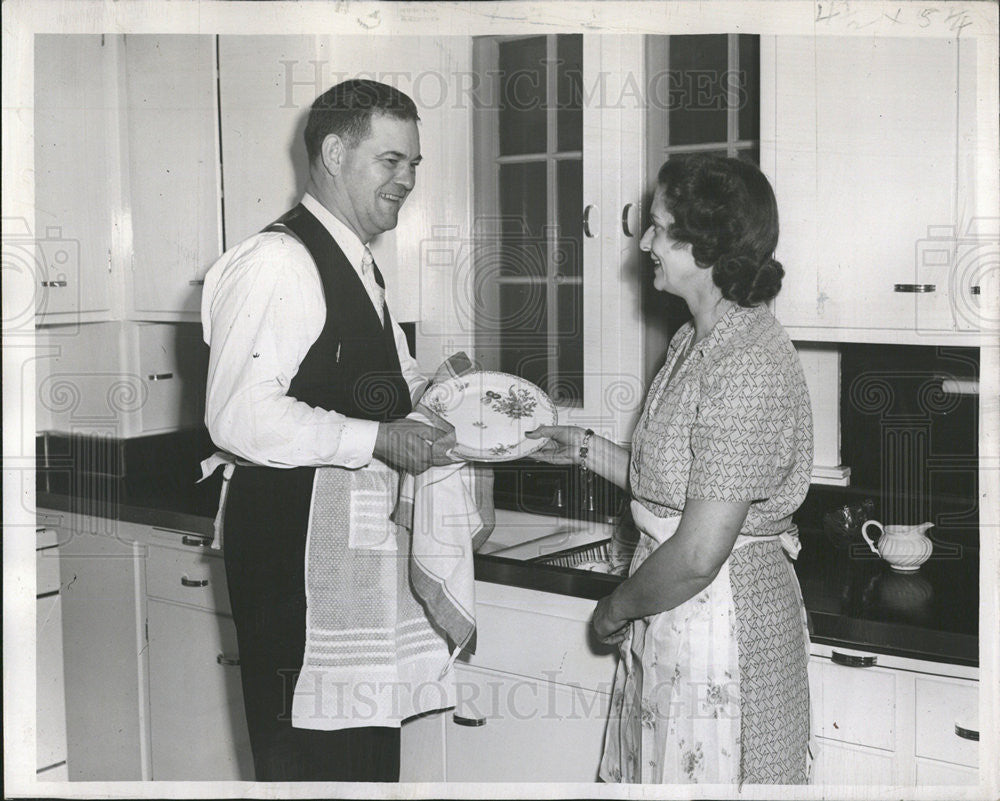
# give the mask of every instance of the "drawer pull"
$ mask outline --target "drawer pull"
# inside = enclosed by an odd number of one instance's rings
[[[204,279],[195,279],[187,281],[190,286],[203,286],[205,282]]]
[[[871,667],[877,664],[877,656],[864,656],[844,654],[833,650],[831,656],[831,660],[835,663],[843,666],[852,667]]]
[[[981,294],[981,287],[978,285],[974,285],[970,287],[970,294],[977,296]]]
[[[623,208],[621,216],[621,224],[623,233],[626,237],[633,238],[634,235],[629,226],[629,218],[630,212],[633,207],[633,203],[627,203]]]
[[[60,288],[68,286],[68,282],[65,280],[53,280],[51,281],[42,281],[41,284],[42,287],[51,288]]]
[[[209,579],[190,579],[186,576],[182,576],[180,580],[181,584],[186,587],[204,587],[209,585]]]
[[[240,661],[238,657],[228,657],[223,654],[217,654],[217,664],[224,666],[240,666]]]
[[[582,221],[583,232],[587,238],[593,238],[594,234],[591,229],[590,220],[591,213],[593,209],[593,205],[587,205],[584,210]]]
[[[930,293],[936,291],[936,285],[932,284],[894,284],[894,292],[901,293]]]
[[[168,380],[173,378],[173,373],[171,372],[151,374],[147,376],[149,381],[157,381]]]
[[[956,723],[954,727],[955,733],[960,738],[973,741],[979,741],[979,731],[965,728]]]
[[[485,718],[474,718],[464,717],[457,714],[453,714],[453,722],[458,725],[469,727],[478,727],[485,726],[487,722]]]
[[[210,545],[210,541],[204,538],[187,535],[182,535],[181,540],[182,544],[189,546],[203,548]]]

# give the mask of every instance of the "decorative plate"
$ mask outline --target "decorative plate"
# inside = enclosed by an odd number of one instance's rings
[[[548,440],[525,438],[524,434],[542,425],[555,425],[557,418],[555,406],[547,394],[533,383],[511,374],[489,371],[479,371],[460,376],[432,385],[423,396],[421,403],[455,427],[457,444],[453,451],[455,455],[472,461],[501,462],[521,458],[541,448]]]

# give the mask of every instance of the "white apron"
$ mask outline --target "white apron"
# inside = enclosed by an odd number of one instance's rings
[[[616,674],[600,775],[606,782],[740,784],[740,677],[736,620],[727,559],[710,586],[675,608],[632,622],[627,638],[620,644],[621,657]],[[630,568],[630,576],[660,544],[676,533],[681,515],[661,519],[633,500],[632,515],[641,535]],[[773,537],[738,537],[734,549],[763,540],[778,539],[793,558],[798,552],[798,537],[790,531]]]

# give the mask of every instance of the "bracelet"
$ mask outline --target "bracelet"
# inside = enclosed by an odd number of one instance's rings
[[[589,452],[590,442],[595,432],[591,429],[587,428],[585,431],[579,450],[580,467],[584,473],[590,471],[585,462]]]

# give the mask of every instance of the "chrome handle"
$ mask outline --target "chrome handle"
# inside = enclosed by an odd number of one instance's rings
[[[41,286],[48,288],[57,288],[69,286],[67,280],[55,280],[53,281],[42,281]]]
[[[591,238],[595,237],[590,228],[590,216],[593,209],[593,205],[589,205],[585,207],[582,220],[583,231],[586,237]]]
[[[954,727],[955,733],[960,738],[973,741],[979,741],[979,731],[965,728],[956,723]]]
[[[217,664],[225,666],[240,666],[240,661],[238,657],[228,657],[223,654],[217,654]]]
[[[630,238],[634,236],[629,227],[629,213],[633,207],[633,203],[627,203],[622,210],[621,219],[622,230],[625,236]]]
[[[172,372],[166,372],[162,373],[150,374],[147,376],[148,380],[153,381],[157,381],[168,380],[174,377]]]
[[[187,535],[183,535],[181,539],[182,544],[195,547],[207,547],[210,543],[210,541],[204,538]]]
[[[203,286],[205,282],[204,279],[192,279],[194,280],[189,280],[188,284],[191,286]]]
[[[209,585],[209,579],[198,579],[196,580],[190,579],[186,576],[182,576],[180,580],[182,585],[186,587],[204,587]]]
[[[979,285],[974,285],[970,287],[970,294],[975,295],[981,295],[981,289]]]
[[[864,656],[844,654],[833,650],[831,656],[831,660],[835,663],[843,666],[852,667],[870,667],[877,665],[877,657],[873,656]]]
[[[894,292],[901,293],[928,293],[936,291],[936,285],[932,284],[894,284]]]
[[[458,725],[469,727],[480,727],[486,725],[486,718],[471,718],[460,716],[457,714],[453,714],[453,722]]]

